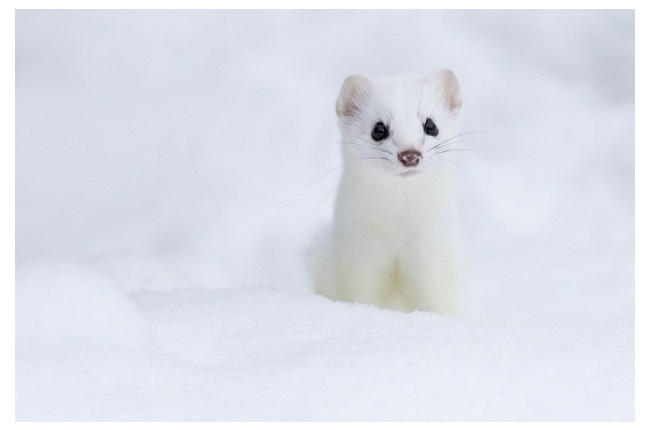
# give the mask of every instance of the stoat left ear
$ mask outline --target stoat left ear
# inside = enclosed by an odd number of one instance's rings
[[[362,106],[366,101],[367,94],[372,84],[369,78],[361,75],[355,75],[347,78],[342,85],[336,105],[336,110],[338,117],[354,117],[360,111]]]
[[[448,109],[453,113],[459,111],[462,107],[462,102],[459,84],[453,72],[447,69],[443,69],[432,73],[427,77],[427,81],[433,82],[437,82],[445,95]]]

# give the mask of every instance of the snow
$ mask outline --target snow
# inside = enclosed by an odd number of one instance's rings
[[[184,420],[499,420],[634,421],[634,12],[619,11],[20,11],[16,18],[16,420]],[[460,211],[465,243],[465,312],[460,318],[420,312],[406,314],[331,301],[310,292],[304,257],[315,234],[330,220],[340,164],[333,106],[340,84],[349,74],[425,73],[441,66],[455,71],[464,95],[464,130],[477,132],[458,168]]]

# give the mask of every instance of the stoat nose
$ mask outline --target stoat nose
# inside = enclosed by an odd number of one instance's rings
[[[416,167],[420,162],[422,158],[422,154],[418,151],[414,150],[408,150],[400,152],[397,156],[399,161],[406,167]]]

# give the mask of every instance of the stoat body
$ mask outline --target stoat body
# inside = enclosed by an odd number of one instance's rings
[[[345,164],[337,194],[333,223],[317,240],[312,257],[311,277],[316,292],[335,300],[376,305],[380,307],[404,311],[424,310],[445,313],[457,313],[459,305],[459,245],[453,177],[452,150],[460,132],[461,99],[458,83],[453,73],[443,69],[426,77],[404,76],[371,79],[363,76],[351,76],[343,83],[336,105],[343,157]]]

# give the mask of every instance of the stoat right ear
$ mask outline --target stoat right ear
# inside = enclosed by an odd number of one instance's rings
[[[371,83],[370,79],[361,75],[354,75],[347,78],[342,85],[336,105],[336,111],[339,118],[346,117],[352,117],[358,113],[368,93]]]
[[[439,85],[446,97],[446,105],[450,112],[455,113],[459,111],[462,107],[462,101],[460,91],[460,87],[455,75],[452,71],[445,69],[433,72],[429,75],[426,80],[431,81]]]

